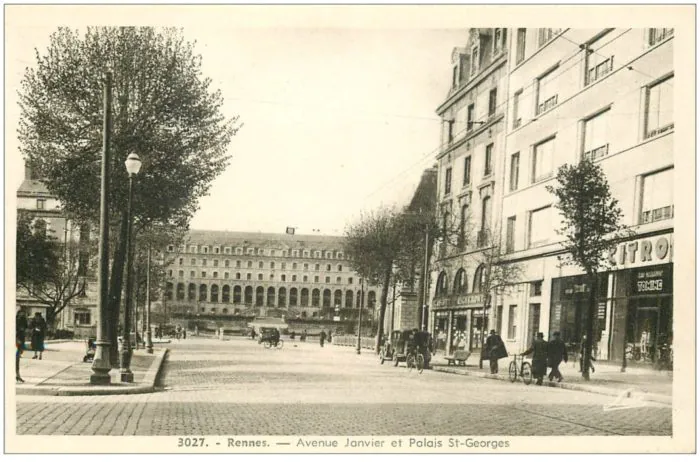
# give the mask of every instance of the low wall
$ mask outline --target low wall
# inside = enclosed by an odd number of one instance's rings
[[[342,346],[357,347],[357,336],[333,336],[332,343],[333,345]],[[360,342],[361,348],[365,349],[374,350],[376,338],[372,337],[361,337]]]

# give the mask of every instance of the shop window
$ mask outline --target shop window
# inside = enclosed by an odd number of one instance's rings
[[[649,138],[666,132],[674,128],[674,124],[673,79],[673,75],[647,87],[646,94],[645,138]]]
[[[609,140],[608,127],[610,123],[609,118],[610,109],[607,109],[584,121],[583,148],[583,158],[592,161],[609,155]]]
[[[674,170],[672,168],[646,175],[643,178],[640,223],[644,224],[673,218],[674,213],[673,194],[673,174]]]

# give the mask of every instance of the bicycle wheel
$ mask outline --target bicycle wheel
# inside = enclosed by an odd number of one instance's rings
[[[511,382],[515,382],[517,379],[517,365],[515,361],[512,361],[509,366],[509,378]]]
[[[406,364],[409,371],[410,372],[412,368],[413,368],[415,364],[414,363],[415,359],[413,354],[409,354],[406,358]]]
[[[523,381],[526,385],[530,385],[532,382],[533,377],[532,372],[531,366],[528,362],[523,362],[522,367],[522,375]]]
[[[415,365],[420,375],[423,371],[424,370],[425,360],[423,355],[419,353],[416,357],[415,361]]]
[[[265,345],[263,346],[267,349],[270,349],[272,346],[272,342],[270,341],[266,341],[262,343]]]
[[[277,344],[276,348],[278,349],[282,349],[284,344],[283,340],[280,339]]]

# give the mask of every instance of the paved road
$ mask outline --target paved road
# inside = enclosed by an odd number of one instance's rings
[[[608,396],[426,371],[422,375],[387,364],[381,366],[370,351],[358,356],[350,348],[327,346],[322,349],[316,343],[296,344],[286,343],[282,350],[267,350],[253,341],[239,338],[225,342],[193,338],[174,344],[166,363],[161,392],[147,395],[66,397],[17,396],[18,434],[145,435],[546,435],[671,435],[671,407],[647,403],[642,407],[610,411],[603,408],[613,400]]]

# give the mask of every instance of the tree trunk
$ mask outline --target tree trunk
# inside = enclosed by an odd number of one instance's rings
[[[590,371],[592,354],[594,317],[597,316],[596,296],[597,286],[597,276],[596,272],[587,272],[590,288],[588,304],[588,314],[586,324],[586,339],[584,349],[582,376],[584,380],[589,381],[590,379]]]
[[[121,218],[119,238],[113,258],[111,271],[108,304],[109,331],[110,349],[110,361],[113,367],[119,367],[119,363],[118,342],[117,342],[120,312],[121,298],[127,246],[127,241],[128,221],[126,212],[123,212]]]
[[[391,279],[392,269],[392,265],[389,265],[387,270],[385,271],[380,302],[380,310],[378,322],[377,335],[375,345],[375,351],[378,355],[380,353],[381,341],[383,337],[383,327],[387,303],[388,291]]]

